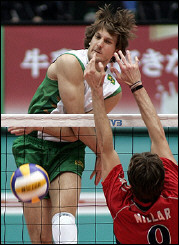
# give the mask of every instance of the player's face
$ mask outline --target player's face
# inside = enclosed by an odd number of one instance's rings
[[[106,66],[109,62],[112,57],[117,50],[116,51],[117,36],[114,36],[110,35],[104,28],[102,29],[97,31],[93,37],[90,43],[90,46],[88,50],[88,55],[89,61],[93,56],[95,52],[96,54],[96,61],[99,62],[99,61],[103,63],[104,66]]]

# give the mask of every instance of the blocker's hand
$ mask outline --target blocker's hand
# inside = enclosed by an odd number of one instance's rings
[[[102,88],[104,82],[105,74],[104,67],[102,63],[100,62],[96,63],[96,52],[93,57],[90,61],[86,67],[85,71],[84,72],[84,77],[85,79],[88,83],[91,88],[91,89],[95,90],[101,88]]]
[[[101,157],[99,156],[97,156],[96,159],[95,167],[90,177],[91,180],[95,174],[95,179],[94,184],[97,185],[98,185],[101,179],[102,175],[102,168]]]
[[[16,136],[20,136],[26,134],[26,135],[31,133],[33,131],[38,130],[36,128],[32,127],[9,127],[8,130],[8,132],[12,133],[10,134],[15,134]]]
[[[127,60],[125,57],[122,52],[123,51],[119,51],[118,54],[116,52],[114,55],[119,66],[121,70],[121,75],[119,72],[116,68],[112,67],[111,68],[111,72],[115,73],[115,76],[118,82],[122,81],[130,86],[136,82],[139,81],[141,81],[141,74],[139,69],[139,65],[138,63],[139,61],[136,55],[135,60],[135,61],[133,64],[129,50],[127,50]],[[119,57],[120,54],[121,60]]]

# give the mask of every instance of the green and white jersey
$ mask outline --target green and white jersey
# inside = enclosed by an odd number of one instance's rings
[[[42,83],[37,90],[31,102],[28,113],[44,113],[61,114],[65,114],[66,112],[64,107],[63,102],[60,97],[60,91],[58,91],[58,81],[53,81],[47,77],[47,74],[46,77]],[[109,68],[107,68],[106,73],[106,74],[103,86],[103,93],[104,99],[108,98],[117,94],[121,92],[121,87],[111,72]],[[80,50],[71,50],[63,54],[70,54],[76,57],[80,64],[83,71],[84,73],[85,68],[88,63],[89,62],[87,53],[88,51],[87,49],[84,49]],[[84,97],[85,95],[84,112],[88,112],[92,110],[92,97],[91,90],[86,80],[84,80],[85,92]],[[60,141],[60,140],[47,134],[43,134],[43,139],[53,141]],[[38,132],[38,137],[41,138],[42,136],[41,132]]]
[[[109,97],[113,96],[118,93],[121,92],[121,87],[120,85],[115,78],[112,73],[111,73],[109,68],[107,68],[106,73],[106,74],[103,86],[103,95],[105,99]],[[66,53],[73,55],[77,58],[82,68],[82,69],[84,73],[85,68],[88,63],[89,62],[87,52],[89,51],[86,49],[84,50],[72,50]],[[85,97],[84,108],[85,112],[88,112],[92,110],[92,100],[91,89],[86,81],[87,80],[84,80],[85,92]],[[62,101],[59,101],[57,105],[57,108],[51,113],[65,113],[65,109]]]

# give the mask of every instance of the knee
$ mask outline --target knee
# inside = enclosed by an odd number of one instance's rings
[[[71,213],[67,213],[63,212],[62,213],[58,213],[53,216],[52,221],[52,232],[53,240],[55,244],[77,244],[77,228],[75,222],[75,218]]]

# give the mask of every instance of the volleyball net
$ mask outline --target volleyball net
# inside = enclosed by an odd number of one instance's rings
[[[10,180],[12,173],[16,170],[16,166],[12,151],[12,145],[17,136],[13,135],[8,132],[8,127],[91,127],[95,127],[94,118],[94,114],[50,114],[46,115],[42,114],[1,114],[1,243],[12,244],[31,244],[27,230],[26,223],[23,216],[23,203],[20,203],[12,193],[10,187]],[[94,185],[94,178],[90,181],[90,175],[94,169],[96,156],[87,146],[85,152],[85,168],[82,176],[81,193],[77,211],[76,222],[78,229],[78,244],[115,244],[116,242],[113,232],[113,222],[105,201],[101,183]],[[113,139],[114,147],[119,156],[123,166],[125,178],[127,179],[127,170],[130,159],[134,153],[150,151],[150,146],[151,142],[147,130],[140,114],[108,114],[113,133]],[[178,162],[178,115],[174,114],[158,114],[165,131],[166,137],[174,157]]]
[[[1,114],[1,127],[8,127],[12,126],[17,127],[95,127],[94,119],[94,115],[92,114],[36,114]],[[109,119],[112,127],[146,127],[142,119],[140,114],[108,114]],[[178,127],[178,114],[158,114],[163,127]]]

